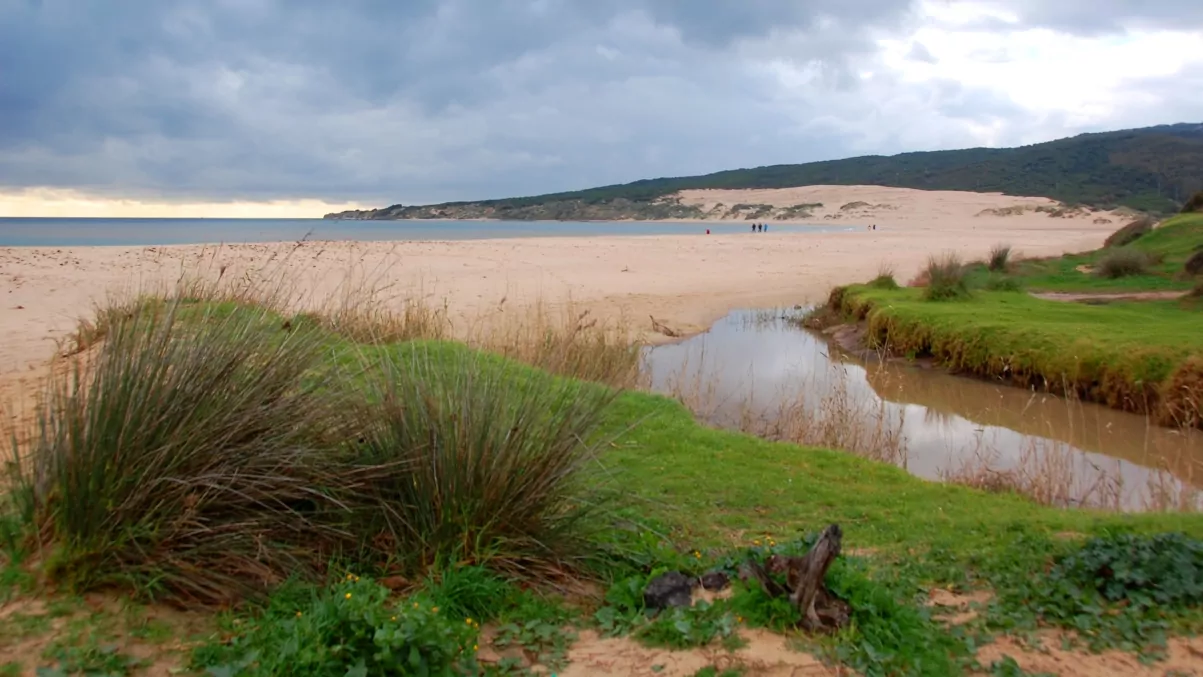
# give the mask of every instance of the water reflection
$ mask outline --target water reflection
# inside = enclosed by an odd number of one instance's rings
[[[1169,477],[1193,478],[1193,467],[1203,459],[1203,435],[1153,426],[1143,417],[1104,407],[897,363],[865,362],[837,352],[820,336],[799,328],[786,317],[799,311],[737,311],[716,323],[708,332],[677,344],[648,348],[644,356],[652,389],[682,398],[702,418],[715,425],[748,429],[750,420],[772,424],[801,411],[810,420],[829,418],[824,436],[862,434],[861,444],[882,446],[884,428],[898,436],[902,454],[894,460],[916,474],[931,479],[985,465],[1000,471],[1025,468],[1028,473],[1059,474],[1075,500],[1137,509],[1166,497],[1151,498],[1149,493],[1182,492],[1183,485]],[[782,435],[794,439],[815,441],[815,429]]]

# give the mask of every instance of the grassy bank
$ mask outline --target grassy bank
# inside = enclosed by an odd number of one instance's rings
[[[1058,393],[1072,392],[1082,399],[1133,412],[1152,414],[1165,425],[1199,425],[1203,380],[1203,333],[1199,332],[1200,314],[1180,308],[1177,301],[1131,302],[1091,305],[1041,300],[1022,293],[978,291],[968,298],[941,303],[926,301],[920,289],[883,290],[865,286],[851,286],[838,299],[840,313],[867,321],[867,342],[904,356],[930,356],[949,369],[1026,387]]]
[[[1024,291],[1050,291],[1090,293],[1153,292],[1198,288],[1201,280],[1186,270],[1186,262],[1203,248],[1203,215],[1186,213],[1154,228],[1146,223],[1135,223],[1113,236],[1114,246],[1082,254],[1042,260],[1013,260],[1008,247],[998,246],[986,262],[964,264],[954,257],[933,260],[914,288],[901,288],[890,278],[834,290],[828,305],[828,322],[849,318],[866,322],[868,346],[911,357],[930,357],[951,370],[1038,390],[1067,394],[1120,409],[1153,416],[1161,425],[1194,427],[1203,426],[1203,334],[1197,330],[1203,320],[1195,299],[1113,301],[1091,304],[1039,299]]]
[[[1197,600],[1187,591],[1150,599],[1138,581],[1122,581],[1121,592],[1097,590],[1075,562],[1085,557],[1191,590],[1198,589],[1203,518],[1173,514],[1129,516],[1046,508],[1021,497],[926,482],[896,468],[837,451],[805,448],[702,427],[674,400],[573,378],[613,362],[603,344],[573,339],[584,350],[513,351],[514,355],[560,354],[541,368],[444,340],[369,341],[319,318],[237,303],[164,303],[115,314],[74,374],[56,383],[20,451],[0,523],[5,582],[17,605],[0,617],[0,666],[14,675],[43,664],[71,673],[133,674],[146,667],[133,642],[159,642],[185,671],[214,674],[521,674],[534,663],[555,668],[570,660],[576,635],[617,635],[637,644],[682,649],[706,645],[731,655],[696,674],[718,674],[754,626],[785,632],[825,659],[868,674],[958,675],[976,666],[973,647],[998,633],[1049,627],[1073,629],[1090,645],[1157,653],[1165,633],[1193,631]],[[728,570],[748,556],[801,551],[809,536],[833,521],[843,526],[845,552],[827,581],[854,609],[852,626],[831,637],[806,637],[793,627],[788,610],[738,581],[731,599],[655,616],[644,609],[640,590],[657,572]],[[229,605],[232,611],[202,614],[190,636],[131,620],[159,607],[134,605],[116,615],[74,596],[105,590],[129,599],[172,602],[193,609]],[[935,587],[990,590],[994,598],[972,622],[952,628],[925,604]],[[1156,555],[1129,562],[1143,548],[1170,553],[1178,568],[1170,575]],[[522,648],[508,663],[483,650]],[[1165,542],[1135,536],[1168,531],[1185,534]],[[582,584],[600,585],[605,594],[580,594]]]
[[[1198,282],[1184,272],[1185,262],[1203,247],[1203,214],[1184,214],[1169,219],[1155,228],[1146,231],[1122,245],[1102,248],[1098,250],[1042,259],[1020,259],[1017,253],[1005,268],[1007,277],[1030,291],[1111,293],[1188,290]],[[986,262],[968,266],[969,284],[984,288],[998,274]],[[1135,262],[1135,268],[1117,276],[1102,275],[1105,264],[1111,260],[1123,256]]]

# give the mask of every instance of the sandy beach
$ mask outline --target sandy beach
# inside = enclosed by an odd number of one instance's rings
[[[176,279],[183,270],[226,270],[225,275],[286,276],[293,292],[313,300],[336,294],[349,277],[387,288],[380,302],[401,303],[404,297],[420,296],[430,303],[446,303],[457,332],[473,331],[479,318],[501,307],[516,314],[538,302],[554,305],[571,300],[574,307],[608,319],[624,318],[640,340],[668,340],[651,329],[651,316],[684,335],[698,332],[733,308],[804,304],[822,299],[832,285],[867,279],[884,264],[893,266],[900,280],[910,279],[930,254],[956,250],[967,258],[981,257],[996,243],[1009,243],[1025,256],[1051,255],[1097,247],[1124,217],[1100,212],[1049,216],[1052,200],[972,193],[934,192],[887,188],[814,186],[770,191],[686,191],[682,200],[787,204],[823,202],[813,222],[836,220],[855,228],[848,232],[809,234],[750,233],[706,236],[704,226],[683,226],[681,236],[570,237],[403,243],[322,242],[140,247],[0,248],[0,381],[10,393],[15,380],[35,374],[55,353],[57,344],[108,295]],[[854,201],[866,204],[840,210]]]

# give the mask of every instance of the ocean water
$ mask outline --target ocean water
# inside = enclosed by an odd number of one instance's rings
[[[346,221],[315,219],[160,219],[138,218],[14,218],[0,218],[0,246],[35,246],[50,247],[116,245],[126,246],[268,242],[302,240],[410,241],[453,240],[555,236],[616,236],[704,234],[708,228],[713,234],[744,233],[753,236],[750,222],[679,223],[659,222],[563,222],[416,220],[392,221]],[[848,225],[789,225],[770,223],[768,233],[811,233],[850,230]]]

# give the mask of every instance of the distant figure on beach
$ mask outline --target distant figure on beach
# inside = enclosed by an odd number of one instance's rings
[[[707,235],[711,234],[711,232],[709,228],[706,229],[706,233]]]
[[[752,224],[751,229],[752,232],[756,232],[757,228],[757,224]]]
[[[768,231],[767,230],[768,224],[762,224],[761,228],[762,232]]]

